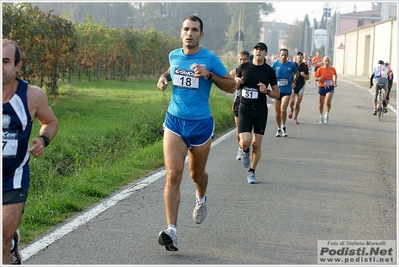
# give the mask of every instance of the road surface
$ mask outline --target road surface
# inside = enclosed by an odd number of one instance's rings
[[[209,175],[208,196],[208,216],[200,226],[192,221],[192,213],[195,203],[195,189],[186,167],[181,188],[181,200],[178,223],[179,252],[167,252],[157,241],[158,233],[166,227],[163,199],[164,172],[162,168],[125,187],[89,210],[74,217],[22,249],[24,264],[35,265],[158,265],[171,264],[175,265],[210,264],[228,265],[239,264],[258,264],[263,265],[286,264],[292,265],[317,264],[317,245],[319,240],[396,240],[396,213],[397,117],[396,109],[390,109],[380,123],[372,113],[372,95],[368,89],[340,79],[334,95],[329,124],[318,125],[318,94],[312,83],[307,86],[298,119],[300,124],[295,126],[291,120],[287,120],[288,137],[275,138],[276,128],[273,104],[269,109],[268,123],[262,147],[262,157],[256,170],[258,185],[247,184],[246,171],[236,159],[237,145],[233,129],[221,138],[214,141],[207,165]]]

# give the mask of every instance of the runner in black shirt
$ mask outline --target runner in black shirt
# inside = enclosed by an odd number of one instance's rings
[[[290,111],[288,115],[289,120],[293,117],[294,117],[293,123],[295,124],[299,124],[297,117],[300,110],[300,104],[302,100],[306,85],[307,81],[308,79],[309,81],[309,71],[308,67],[303,61],[303,53],[299,51],[296,55],[295,59],[295,63],[298,69],[299,76],[296,82],[296,87],[294,88],[294,92],[291,94],[290,99],[289,105],[290,107]],[[294,108],[295,105],[295,110]]]
[[[242,64],[237,68],[236,79],[237,86],[240,86],[241,90],[238,121],[238,130],[240,141],[240,146],[243,151],[241,162],[244,168],[250,167],[247,176],[248,183],[253,184],[257,183],[255,176],[255,169],[261,157],[261,144],[266,127],[268,111],[267,102],[267,95],[272,98],[277,99],[280,95],[278,89],[275,71],[264,61],[267,54],[267,45],[259,41],[254,47],[253,52],[253,60]],[[255,133],[252,139],[252,129]],[[266,88],[270,85],[272,90]],[[249,148],[252,146],[252,154]]]

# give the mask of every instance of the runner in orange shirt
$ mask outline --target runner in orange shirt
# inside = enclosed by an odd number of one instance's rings
[[[329,64],[331,60],[329,56],[325,56],[323,60],[324,66],[318,68],[315,74],[315,79],[318,83],[319,103],[319,107],[320,117],[319,124],[322,124],[323,122],[328,123],[329,121],[329,113],[331,108],[331,104],[334,92],[334,90],[337,85],[337,74],[335,68]],[[325,102],[326,104],[326,112],[323,117],[323,111]]]
[[[316,74],[317,69],[321,67],[323,64],[323,58],[321,56],[319,51],[317,51],[316,54],[317,55],[312,58],[312,63],[314,66],[314,71]],[[317,81],[315,81],[315,87],[317,87]]]

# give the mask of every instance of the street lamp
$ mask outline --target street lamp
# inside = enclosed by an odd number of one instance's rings
[[[325,55],[326,57],[329,53],[329,31],[330,33],[329,24],[329,17],[331,17],[331,8],[328,7],[328,5],[327,3],[327,7],[323,8],[324,13],[323,14],[326,19],[326,23],[327,37],[325,51]]]

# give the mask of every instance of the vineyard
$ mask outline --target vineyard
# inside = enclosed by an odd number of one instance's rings
[[[88,16],[85,23],[76,24],[62,16],[53,15],[51,11],[44,12],[28,3],[2,3],[3,17],[3,26],[2,39],[8,38],[16,41],[22,50],[24,63],[20,74],[21,78],[38,85],[50,93],[57,93],[59,80],[73,82],[73,77],[80,80],[82,75],[88,76],[89,82],[93,79],[124,80],[131,76],[138,77],[150,77],[157,76],[168,68],[168,55],[170,51],[181,46],[181,39],[176,36],[172,37],[152,29],[148,30],[138,30],[130,27],[124,28],[107,28],[104,23],[96,23]]]

